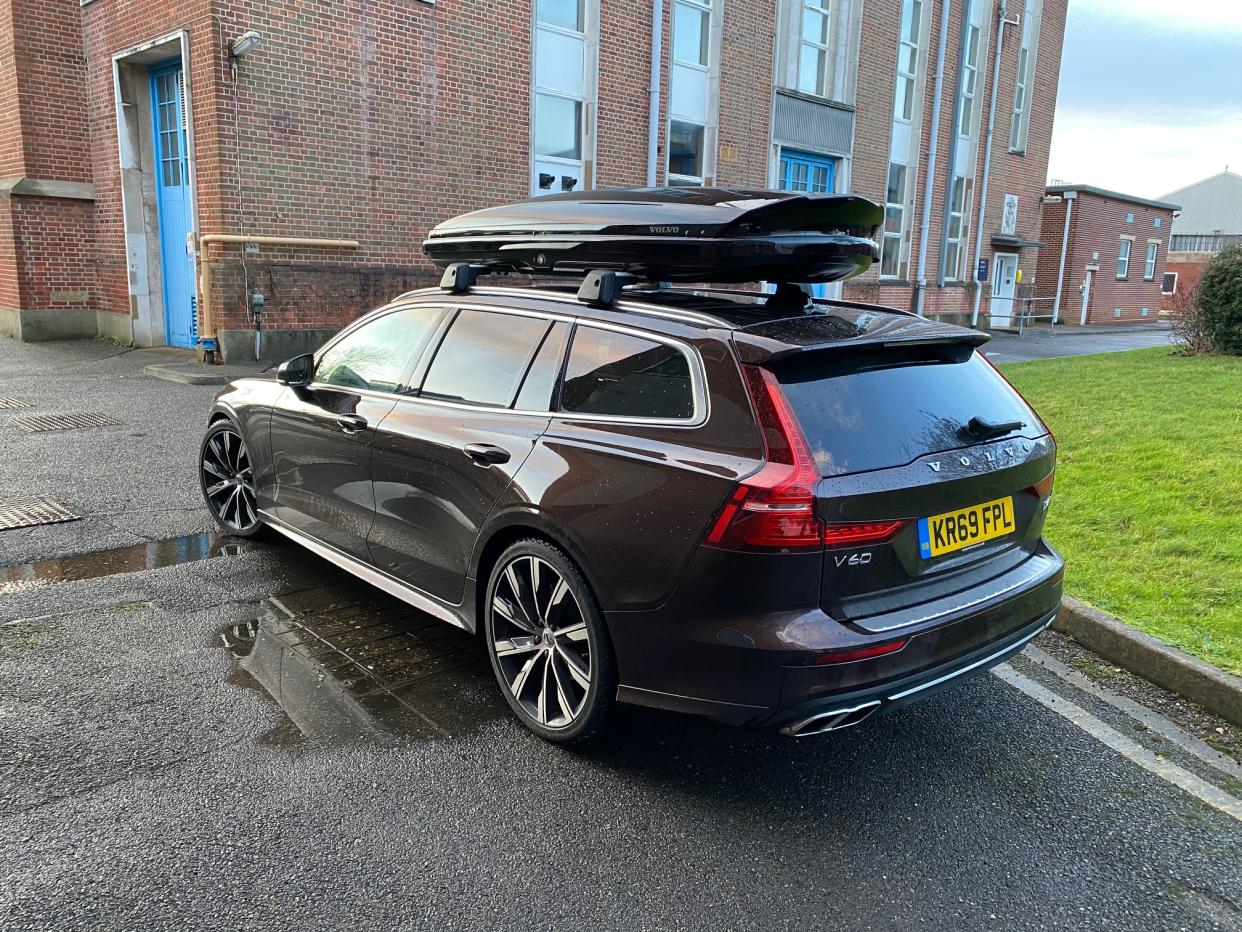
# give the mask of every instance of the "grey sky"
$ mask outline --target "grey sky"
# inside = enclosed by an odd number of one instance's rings
[[[1227,163],[1236,171],[1242,170],[1242,0],[1070,0],[1056,121],[1049,172],[1050,178],[1154,197],[1221,171]]]

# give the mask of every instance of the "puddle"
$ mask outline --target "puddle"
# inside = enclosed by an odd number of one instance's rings
[[[279,705],[292,727],[279,727],[264,737],[267,743],[284,744],[302,740],[391,744],[410,739],[443,738],[467,733],[507,713],[485,655],[473,636],[361,585],[358,591],[341,588],[318,590],[263,600],[257,619],[226,627],[219,633],[220,641],[238,661],[242,684],[258,686]]]
[[[0,594],[62,582],[88,579],[202,561],[228,555],[237,555],[256,546],[229,536],[212,532],[202,532],[157,541],[0,568]]]

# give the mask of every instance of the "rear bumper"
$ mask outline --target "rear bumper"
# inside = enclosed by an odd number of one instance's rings
[[[999,643],[993,643],[953,661],[915,675],[866,689],[820,697],[780,711],[769,724],[779,727],[783,733],[797,738],[855,725],[874,713],[894,709],[929,696],[967,676],[984,672],[1016,653],[1051,624],[1056,614],[1055,609]]]
[[[786,729],[827,713],[849,712],[840,725],[853,724],[881,709],[901,707],[1004,660],[1046,627],[1055,616],[1061,598],[1063,563],[1058,553],[1041,543],[1037,553],[1014,573],[1023,580],[1017,587],[994,585],[961,593],[956,610],[899,628],[873,632],[833,619],[816,606],[761,614],[700,601],[672,602],[655,612],[608,615],[622,681],[618,696],[621,701],[695,714],[734,725],[751,724]],[[826,665],[817,662],[824,652],[884,643],[897,639],[907,640],[901,650],[868,660]]]

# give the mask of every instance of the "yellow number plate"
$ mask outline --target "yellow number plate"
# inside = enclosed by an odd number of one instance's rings
[[[1016,527],[1014,517],[1012,497],[1003,498],[921,519],[918,524],[921,557],[929,558],[964,549],[969,546],[1006,535],[1014,531]]]

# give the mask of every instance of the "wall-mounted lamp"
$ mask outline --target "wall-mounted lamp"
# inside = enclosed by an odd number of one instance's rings
[[[251,30],[244,33],[232,42],[229,48],[229,60],[232,79],[236,81],[238,59],[247,54],[262,42],[262,35],[256,31]]]

